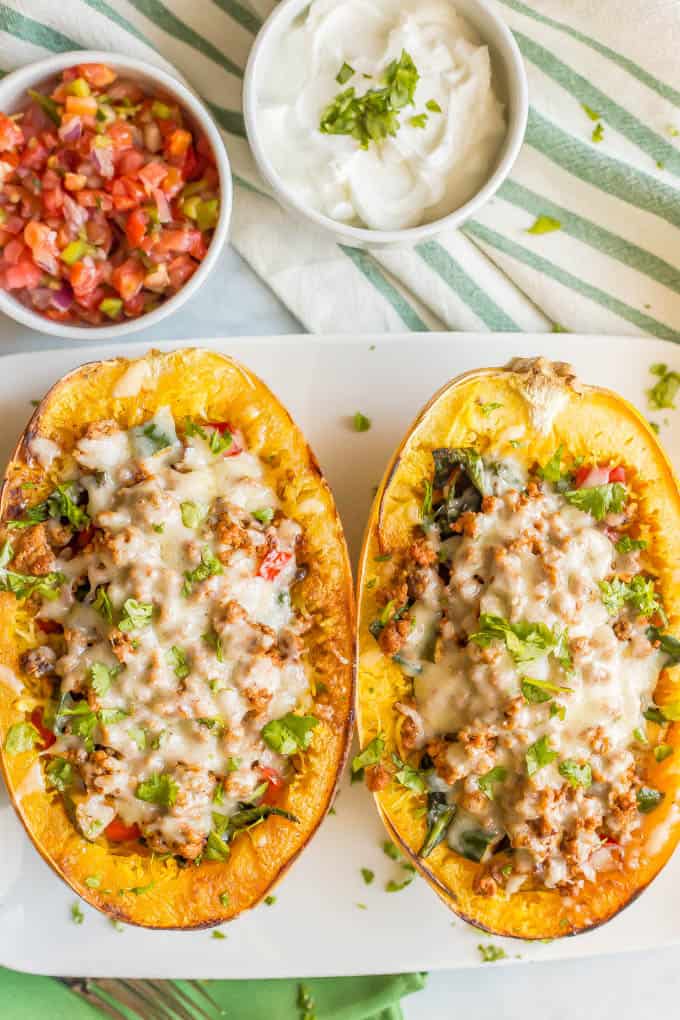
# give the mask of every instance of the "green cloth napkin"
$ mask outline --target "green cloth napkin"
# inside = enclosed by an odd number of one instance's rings
[[[305,1011],[298,1005],[301,982],[309,992],[314,1003],[313,1014],[315,1020],[402,1020],[403,1015],[400,1004],[402,997],[423,988],[426,976],[421,973],[397,975],[310,979],[260,980],[233,980],[205,982],[205,987],[230,1020],[302,1020]],[[4,1020],[95,1020],[102,1014],[54,978],[31,975],[0,968],[0,1017]],[[191,994],[190,987],[178,981],[179,986]]]

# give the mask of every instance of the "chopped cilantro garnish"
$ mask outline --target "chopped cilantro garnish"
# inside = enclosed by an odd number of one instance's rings
[[[146,627],[151,623],[154,608],[152,603],[144,603],[128,597],[123,604],[123,610],[118,629],[125,632]]]
[[[557,752],[550,749],[547,736],[543,736],[528,748],[525,754],[526,767],[528,776],[532,776],[538,771],[549,764],[557,758]]]
[[[168,773],[155,773],[139,783],[135,792],[136,798],[166,808],[171,807],[175,804],[178,792],[178,785]]]
[[[141,428],[142,435],[149,440],[153,447],[154,454],[172,445],[171,439],[166,435],[160,431],[155,423],[151,423]]]
[[[592,132],[591,138],[594,143],[598,143],[602,141],[604,134],[604,126],[600,121],[595,126]]]
[[[662,762],[672,755],[674,750],[672,746],[666,743],[662,743],[655,747],[653,752],[656,762]]]
[[[552,653],[563,668],[571,670],[571,658],[567,644],[567,632],[548,627],[546,624],[521,621],[513,624],[501,617],[490,614],[481,614],[478,631],[472,634],[469,639],[483,647],[487,647],[495,640],[503,641],[508,651],[516,664],[531,662],[541,657],[545,654]]]
[[[379,734],[369,742],[365,748],[353,757],[351,767],[353,774],[359,773],[367,767],[375,765],[379,763],[384,752],[385,746],[385,739],[383,735]]]
[[[222,906],[227,907],[230,901],[229,895],[226,891],[219,894],[219,900]]]
[[[601,115],[586,104],[582,102],[582,108],[589,118],[594,121],[598,121]]]
[[[42,742],[38,730],[29,722],[23,721],[11,725],[6,736],[4,748],[7,754],[13,755],[32,750],[38,744]]]
[[[424,129],[428,120],[428,116],[425,112],[417,115],[412,116],[409,120],[409,124],[413,127],[419,129]]]
[[[570,692],[571,688],[557,685],[548,681],[536,679],[528,676],[522,676],[520,685],[522,694],[526,701],[533,704],[545,703],[551,699],[552,694],[558,694],[564,692]]]
[[[504,405],[498,402],[493,401],[479,405],[480,413],[485,417],[489,417],[494,411],[503,407]]]
[[[385,890],[390,893],[401,891],[406,888],[413,882],[414,874],[410,874],[401,881],[391,880],[386,883]]]
[[[211,576],[223,574],[223,569],[222,565],[209,548],[205,547],[202,551],[201,556],[201,562],[197,567],[190,571],[184,573],[185,581],[182,591],[185,596],[190,594],[194,583],[202,582]]]
[[[200,504],[192,501],[185,501],[180,504],[181,517],[183,523],[186,528],[194,529],[198,527],[205,517],[207,512],[206,508]]]
[[[675,409],[675,399],[680,387],[680,373],[670,370],[666,364],[657,363],[650,366],[651,374],[658,376],[658,381],[647,392],[649,407],[655,410],[668,409]]]
[[[665,797],[665,793],[650,787],[643,786],[637,792],[636,798],[639,812],[645,814],[650,813],[658,807]]]
[[[166,654],[167,661],[172,667],[175,674],[178,679],[183,679],[187,677],[191,670],[187,659],[186,652],[178,646],[172,646]]]
[[[434,113],[442,113],[442,109],[438,102],[434,99],[430,99],[425,103],[426,109]]]
[[[365,884],[370,885],[374,881],[375,875],[373,870],[363,867],[359,870],[361,870],[361,874]]]
[[[503,782],[507,777],[507,769],[502,766],[495,766],[486,773],[478,778],[477,782],[479,788],[490,801],[494,799],[493,785],[498,782]]]
[[[401,856],[400,852],[396,846],[390,841],[385,841],[383,844],[383,852],[391,859],[395,861],[399,860]]]
[[[353,427],[356,432],[365,432],[369,430],[371,426],[371,420],[362,413],[358,411],[353,415]]]
[[[598,583],[602,596],[602,602],[610,615],[617,615],[623,608],[625,604],[630,604],[638,616],[651,617],[657,614],[665,616],[662,605],[656,593],[653,580],[644,578],[640,573],[627,582],[615,577],[610,581],[602,581]]]
[[[261,732],[262,739],[271,749],[280,754],[288,756],[309,748],[311,742],[313,729],[318,725],[319,720],[313,716],[306,716],[289,713],[277,720],[272,720],[264,726]]]
[[[502,959],[507,959],[505,950],[500,947],[490,944],[486,945],[480,944],[477,947],[483,962],[495,962]]]
[[[100,614],[108,623],[112,623],[113,617],[113,613],[112,604],[108,595],[106,588],[99,586],[95,592],[95,597],[91,607]]]
[[[221,931],[216,929],[211,932],[211,938],[218,940],[223,940],[228,937]]]
[[[587,788],[592,784],[592,770],[590,764],[586,763],[579,763],[572,759],[565,759],[559,764],[558,769],[559,774],[569,782],[571,786],[576,787],[581,786]]]
[[[426,790],[426,784],[424,775],[419,770],[404,762],[395,754],[392,754],[392,759],[397,768],[395,775],[396,781],[406,788],[416,793],[423,794]]]
[[[89,674],[89,684],[91,688],[99,697],[103,697],[109,690],[113,680],[121,670],[120,666],[110,668],[100,662],[96,662],[90,667]]]
[[[84,915],[80,906],[78,902],[74,902],[71,907],[70,912],[72,921],[76,924],[81,925],[84,921]]]
[[[647,548],[647,542],[643,540],[632,539],[630,535],[624,534],[615,544],[615,548],[618,553],[629,553],[634,551],[643,550]]]
[[[628,490],[622,483],[616,482],[591,487],[569,490],[564,493],[564,497],[568,503],[592,515],[596,520],[600,521],[610,512],[617,513],[621,512],[628,497]]]
[[[264,901],[267,906],[271,906],[275,904],[277,900],[277,897],[273,895],[269,895],[265,897]]]

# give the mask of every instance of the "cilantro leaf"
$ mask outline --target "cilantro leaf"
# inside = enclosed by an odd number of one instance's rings
[[[499,616],[491,614],[481,614],[478,631],[472,634],[469,639],[483,647],[487,647],[495,640],[502,641],[516,664],[528,663],[540,658],[551,651],[565,669],[571,669],[571,659],[567,645],[567,631],[559,631],[544,624],[527,621],[512,623]]]
[[[490,801],[494,799],[493,785],[498,782],[503,782],[507,777],[507,769],[502,766],[495,766],[486,773],[478,778],[477,782],[479,788]]]
[[[271,749],[282,755],[291,755],[301,750],[307,750],[311,742],[313,729],[318,725],[319,720],[313,716],[305,716],[288,713],[277,720],[272,720],[264,726],[261,732],[262,738]]]
[[[579,763],[572,759],[565,759],[559,764],[558,769],[559,774],[569,782],[571,786],[576,787],[581,786],[587,788],[592,784],[592,770],[590,764],[586,763]]]
[[[272,507],[266,507],[259,509],[252,512],[252,516],[257,520],[264,525],[269,525],[273,519],[274,511]]]
[[[183,593],[186,595],[190,594],[193,584],[201,582],[212,576],[223,574],[223,569],[222,565],[209,548],[205,547],[202,551],[201,556],[201,562],[197,567],[190,571],[185,571],[184,575],[185,579],[185,583],[183,587]]]
[[[367,885],[371,884],[374,880],[375,876],[374,872],[370,869],[362,867],[360,870],[364,881]]]
[[[624,534],[615,544],[616,551],[623,554],[646,549],[647,545],[647,542],[643,540],[632,539],[630,535]]]
[[[592,487],[569,490],[564,493],[564,497],[568,503],[592,515],[596,520],[600,521],[610,512],[619,513],[623,508],[629,493],[625,485],[616,482]]]
[[[356,411],[353,417],[353,426],[355,431],[360,432],[367,432],[371,427],[372,422],[369,418],[359,411]]]
[[[168,662],[173,668],[175,674],[178,679],[183,679],[187,677],[191,671],[185,651],[177,646],[172,646],[165,655]]]
[[[41,744],[42,742],[39,732],[30,722],[23,721],[10,725],[6,736],[4,748],[7,754],[14,755],[32,750],[37,744]]]
[[[562,226],[560,221],[547,215],[539,215],[535,220],[531,227],[525,231],[530,234],[538,235],[560,230]]]
[[[680,373],[668,370],[666,365],[658,364],[650,366],[650,372],[659,377],[657,382],[647,392],[649,407],[656,410],[669,409],[675,409],[675,399],[680,388]]]
[[[98,612],[108,623],[112,623],[113,619],[113,608],[107,590],[102,586],[98,586],[95,592],[95,597],[92,603],[92,609]]]
[[[178,792],[178,785],[168,773],[155,773],[138,784],[135,794],[136,798],[146,802],[153,803],[166,809],[171,807],[175,804]]]
[[[557,752],[550,749],[547,736],[543,736],[528,748],[525,754],[525,759],[528,776],[532,776],[538,771],[549,764],[557,758]]]
[[[622,609],[628,602],[639,616],[650,617],[659,614],[665,616],[662,605],[656,593],[653,580],[645,578],[641,575],[637,575],[628,582],[615,577],[610,581],[599,581],[603,604],[610,615],[617,615]]]
[[[653,752],[655,759],[658,763],[662,762],[673,755],[674,751],[673,747],[665,742],[656,746]]]
[[[123,612],[120,621],[118,625],[118,629],[125,632],[146,627],[151,623],[154,608],[152,603],[144,603],[128,597],[123,604]]]
[[[121,666],[110,668],[100,662],[94,662],[90,668],[89,673],[89,684],[93,691],[101,698],[109,691],[112,681],[121,670]]]
[[[637,792],[636,796],[639,813],[646,814],[650,813],[658,807],[665,798],[665,793],[650,787],[643,786]]]
[[[172,440],[165,434],[160,431],[155,423],[151,423],[141,427],[141,432],[144,437],[149,440],[153,448],[154,454],[172,445]]]
[[[421,771],[402,761],[396,754],[392,754],[392,759],[397,768],[395,775],[395,779],[405,788],[420,794],[425,793],[426,789],[426,784],[425,779]]]
[[[477,947],[481,957],[482,962],[494,962],[506,958],[505,950],[492,944],[486,945],[479,944]]]
[[[192,501],[185,501],[180,504],[181,519],[186,528],[194,529],[198,527],[205,517],[207,513],[206,508],[200,504]]]
[[[66,582],[66,576],[61,572],[50,572],[46,575],[38,576],[24,574],[9,570],[4,570],[0,577],[0,590],[10,592],[18,599],[24,599],[36,594],[49,601],[58,598],[58,589]]]
[[[356,72],[347,62],[344,62],[341,67],[335,79],[340,85],[343,85],[353,77]]]
[[[353,773],[357,773],[368,767],[376,765],[380,762],[385,749],[385,739],[383,734],[379,734],[373,738],[365,748],[353,757],[351,767]]]
[[[45,770],[47,778],[51,786],[58,790],[59,792],[63,792],[71,786],[75,779],[75,772],[72,764],[65,759],[60,757],[55,757],[50,761]]]

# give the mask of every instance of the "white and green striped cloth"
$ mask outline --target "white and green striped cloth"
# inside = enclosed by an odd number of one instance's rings
[[[496,6],[514,33],[528,68],[531,105],[526,141],[514,171],[496,198],[462,229],[410,248],[370,253],[337,244],[291,217],[269,198],[253,164],[245,138],[240,103],[242,76],[251,42],[272,4],[271,0],[10,0],[0,3],[0,68],[5,71],[53,52],[82,48],[118,50],[160,64],[167,60],[202,94],[224,132],[236,183],[232,243],[307,328],[314,332],[427,330],[440,327],[457,330],[538,331],[560,328],[586,333],[647,334],[680,342],[680,58],[680,1],[671,0],[496,0]],[[561,229],[537,235],[526,232],[539,215],[559,221]]]

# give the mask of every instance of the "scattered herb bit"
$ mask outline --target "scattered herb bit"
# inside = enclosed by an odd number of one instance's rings
[[[400,852],[396,846],[390,841],[385,841],[383,844],[383,852],[391,859],[395,861],[399,860],[401,856]]]
[[[599,581],[599,586],[602,597],[602,602],[610,615],[617,615],[626,604],[630,604],[638,616],[647,617],[658,615],[665,619],[663,608],[654,588],[654,580],[645,578],[641,575],[636,575],[628,582],[616,577],[609,581]]]
[[[106,588],[99,586],[95,592],[95,597],[91,607],[100,614],[108,623],[112,623],[113,619],[113,613],[112,604],[108,595]]]
[[[270,906],[275,904],[277,899],[277,897],[273,895],[269,895],[267,896],[266,896],[264,901],[267,906]]]
[[[336,76],[336,80],[338,84],[343,85],[353,77],[356,72],[347,62],[344,62]]]
[[[223,663],[224,661],[222,641],[219,635],[213,630],[212,630],[202,635],[202,639],[209,647],[213,648],[218,662]]]
[[[89,888],[98,889],[101,884],[101,875],[93,875],[85,878],[85,883]]]
[[[442,113],[442,109],[438,102],[434,99],[430,99],[425,103],[426,109],[434,113]]]
[[[9,570],[4,570],[0,577],[0,590],[12,593],[18,599],[24,599],[36,594],[50,601],[58,598],[58,590],[66,580],[66,576],[61,572],[51,572],[45,575],[37,576],[19,573]],[[8,550],[11,557],[11,546],[7,541],[0,554],[1,565],[4,569]]]
[[[274,511],[272,507],[266,507],[252,512],[252,516],[261,523],[265,525],[269,525],[273,519]]]
[[[590,764],[586,763],[579,763],[572,759],[566,759],[558,765],[558,772],[563,778],[567,779],[571,786],[576,788],[580,786],[587,788],[592,785],[592,770]]]
[[[658,763],[662,762],[673,755],[673,747],[665,742],[655,747],[653,752],[655,759]]]
[[[495,766],[486,773],[478,778],[477,782],[479,788],[489,800],[493,800],[494,796],[493,785],[498,782],[503,782],[507,777],[507,769],[502,766]]]
[[[396,754],[392,754],[392,759],[397,768],[395,775],[395,779],[405,788],[419,794],[425,793],[426,789],[426,785],[425,778],[421,772],[407,763],[403,762]]]
[[[409,120],[410,125],[415,128],[420,129],[424,129],[426,125],[428,118],[427,113],[423,113],[416,115],[412,116]]]
[[[525,754],[526,767],[528,776],[532,776],[538,771],[549,764],[557,758],[557,752],[551,750],[549,744],[547,736],[543,736],[528,748]]]
[[[654,410],[675,409],[675,399],[680,387],[680,373],[668,369],[667,365],[658,363],[649,366],[651,374],[658,376],[658,380],[647,392],[649,407]]]
[[[406,888],[413,882],[414,874],[410,874],[401,881],[393,880],[388,881],[385,886],[385,891],[390,893],[399,892]]]
[[[639,812],[645,814],[650,813],[658,807],[665,797],[665,793],[650,787],[643,786],[637,792],[636,798]]]
[[[362,877],[366,885],[370,885],[374,880],[375,876],[374,872],[370,869],[362,867],[361,872]]]
[[[219,897],[220,904],[225,907],[229,906],[230,899],[229,894],[225,891],[220,894]]]
[[[25,722],[16,723],[11,725],[7,733],[4,748],[6,753],[10,755],[14,755],[32,750],[36,745],[42,743],[40,735],[37,729],[29,722]]]
[[[362,910],[366,910],[368,909],[366,904],[361,902],[359,902],[355,903],[356,907]]]
[[[615,544],[616,551],[623,554],[646,549],[647,545],[647,542],[643,540],[632,539],[629,535],[625,534]]]
[[[557,715],[562,721],[565,719],[566,711],[566,706],[560,704],[553,701],[550,705],[550,719]]]
[[[187,677],[191,671],[185,651],[179,647],[174,645],[166,652],[166,658],[168,662],[172,667],[175,675],[178,679],[183,679]]]
[[[154,450],[154,454],[172,445],[171,439],[166,435],[160,431],[155,423],[151,423],[141,428],[142,435],[150,441]]]
[[[537,472],[540,478],[552,484],[556,484],[562,481],[563,477],[562,469],[563,445],[560,445],[546,464],[538,468]]]
[[[568,636],[566,630],[560,631],[549,627],[545,624],[522,621],[513,624],[501,617],[490,614],[481,614],[479,622],[479,629],[468,638],[486,649],[494,640],[502,641],[516,664],[528,663],[537,659],[548,653],[552,653],[563,668],[570,670],[572,665],[568,645]]]
[[[225,934],[219,930],[216,929],[211,932],[211,938],[219,940],[223,940],[227,938]]]
[[[209,860],[226,860],[229,856],[230,850],[227,844],[215,830],[211,830],[206,842],[206,846],[204,854],[205,858]]]
[[[109,690],[113,680],[121,670],[121,666],[109,668],[104,664],[96,661],[91,667],[89,673],[89,684],[91,688],[99,697],[103,697]]]
[[[191,593],[193,584],[201,582],[212,576],[223,574],[223,569],[222,565],[209,548],[205,547],[202,551],[201,556],[201,562],[197,567],[190,571],[185,571],[184,575],[185,579],[182,591],[186,597]]]
[[[123,604],[123,610],[121,619],[118,625],[118,629],[124,632],[128,632],[134,629],[140,629],[148,626],[151,622],[153,614],[153,604],[140,602],[131,598],[127,598]]]
[[[386,87],[379,89],[371,89],[358,97],[354,87],[350,87],[337,95],[321,114],[319,128],[322,133],[353,136],[364,150],[372,142],[379,143],[389,136],[395,136],[400,126],[399,111],[413,102],[419,75],[410,55],[403,50],[400,59],[391,62],[382,77]]]
[[[477,947],[481,957],[482,962],[495,962],[499,960],[507,958],[505,951],[500,947],[490,944],[486,945],[480,944]]]
[[[313,716],[305,716],[289,713],[279,719],[271,721],[264,726],[261,732],[262,738],[271,749],[280,754],[288,756],[308,749],[311,742],[313,729],[318,725],[318,719]]]
[[[46,775],[50,785],[60,792],[64,792],[74,783],[75,775],[72,764],[65,759],[58,757],[54,757],[49,763],[46,768]]]
[[[181,517],[185,528],[196,529],[208,513],[205,507],[193,501],[185,501],[180,504]]]
[[[544,703],[551,700],[552,694],[570,692],[572,688],[557,685],[550,682],[526,676],[522,676],[520,684],[522,694],[526,701],[533,704],[537,704]]]
[[[646,736],[642,729],[638,727],[633,730],[633,738],[638,742],[643,745],[647,745],[648,743]]]
[[[160,534],[164,533],[165,528],[164,524],[153,524],[152,527],[155,532]]]
[[[592,121],[596,121],[600,120],[601,115],[586,104],[582,103],[581,105],[583,110]]]
[[[124,925],[119,920],[114,918],[109,919],[111,925],[116,932],[120,933],[124,931]]]
[[[568,503],[592,515],[596,520],[600,521],[610,512],[617,513],[621,512],[628,496],[628,490],[622,483],[616,482],[592,487],[569,490],[564,493],[564,497]]]
[[[167,809],[175,804],[178,792],[178,785],[168,773],[156,773],[138,784],[135,795],[138,799],[158,805]]]
[[[485,417],[489,417],[494,411],[503,407],[504,405],[498,402],[490,402],[479,405],[480,413]]]
[[[540,215],[535,220],[531,227],[526,230],[527,233],[537,235],[553,232],[561,229],[562,225],[560,221],[549,216],[545,215]]]
[[[384,752],[385,746],[385,739],[383,734],[379,734],[373,738],[365,748],[358,754],[353,757],[351,767],[353,774],[360,773],[367,767],[375,765],[379,763]]]
[[[657,423],[650,420],[649,419],[648,423],[653,432],[658,435],[660,432],[660,425]]]
[[[74,902],[71,907],[70,912],[72,921],[77,925],[81,925],[84,921],[84,915],[80,906],[79,902]]]
[[[604,134],[604,125],[599,121],[595,126],[592,132],[591,139],[594,143],[598,143],[602,141]]]
[[[371,420],[359,411],[356,411],[353,417],[353,427],[356,432],[367,432],[371,427]]]

